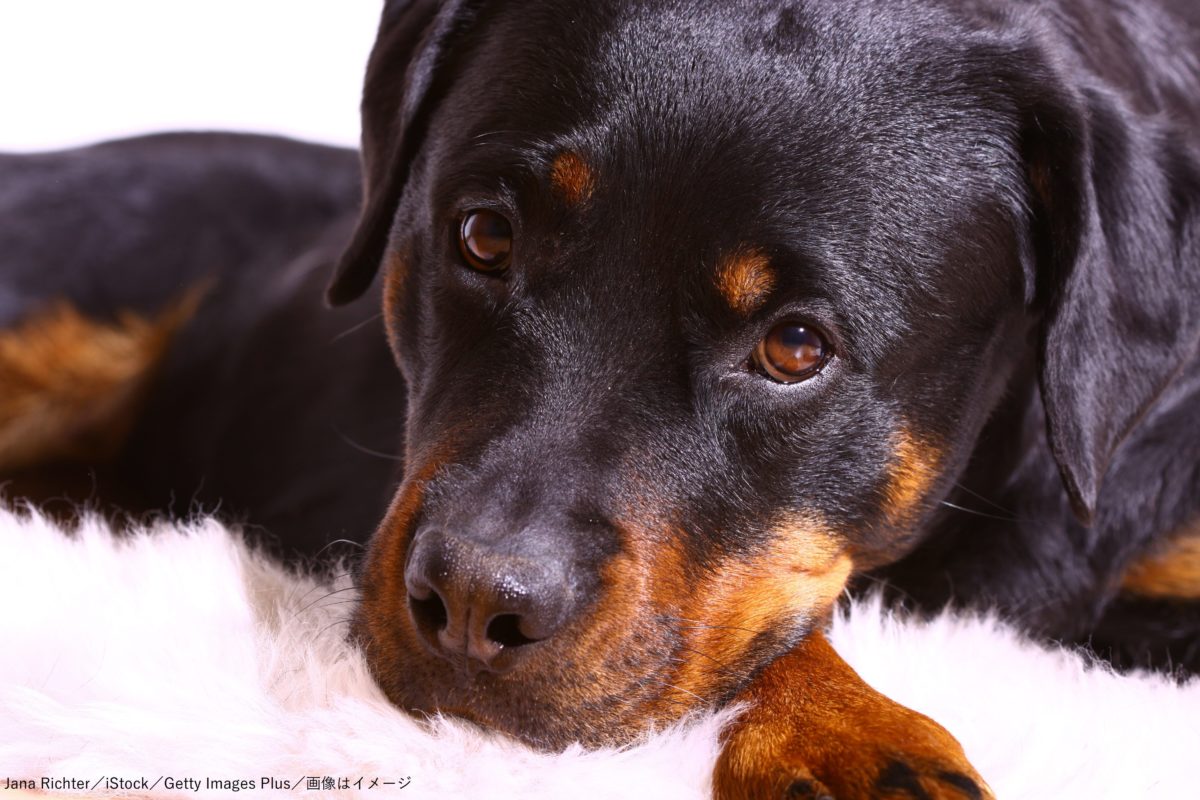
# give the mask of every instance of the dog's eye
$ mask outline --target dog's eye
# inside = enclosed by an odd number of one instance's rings
[[[759,371],[776,381],[783,383],[796,383],[810,378],[819,372],[831,356],[831,349],[819,331],[812,327],[794,322],[785,322],[774,326],[755,348],[752,359]]]
[[[501,272],[508,266],[512,247],[512,230],[510,222],[501,214],[485,209],[471,210],[463,216],[459,229],[459,249],[466,263],[472,268],[483,272],[496,273]]]

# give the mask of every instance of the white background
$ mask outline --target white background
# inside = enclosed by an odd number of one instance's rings
[[[362,76],[382,4],[379,0],[0,0],[0,151],[46,150],[149,131],[188,129],[227,129],[277,133],[354,147],[359,139],[358,104]]]

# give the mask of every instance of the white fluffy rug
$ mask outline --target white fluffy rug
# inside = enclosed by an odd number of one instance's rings
[[[369,679],[362,660],[342,639],[353,594],[344,575],[330,582],[292,574],[247,551],[230,532],[212,521],[115,540],[102,525],[90,524],[71,539],[45,521],[0,514],[0,795],[7,779],[72,779],[92,785],[80,793],[56,783],[52,793],[149,797],[557,798],[586,797],[706,798],[720,720],[711,716],[621,751],[540,754],[450,719],[425,725],[390,707]],[[1086,666],[1072,654],[1041,650],[993,620],[946,618],[929,625],[896,619],[866,602],[834,624],[833,643],[867,680],[895,699],[932,716],[952,731],[1000,798],[1180,798],[1200,796],[1200,681],[1181,687],[1151,676],[1120,677]],[[94,782],[115,777],[154,786],[125,792]],[[219,788],[206,788],[206,781],[251,781],[254,789]],[[261,788],[263,779],[300,784],[291,789]],[[333,780],[318,791],[308,789],[310,778]]]

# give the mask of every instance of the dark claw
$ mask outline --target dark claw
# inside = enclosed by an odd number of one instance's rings
[[[876,781],[876,789],[882,794],[890,792],[904,792],[915,800],[931,800],[930,796],[920,784],[919,775],[912,767],[901,761],[893,760],[881,771]]]
[[[893,760],[881,771],[876,781],[876,790],[882,794],[897,792],[903,792],[914,800],[931,800],[930,795],[921,784],[919,773],[911,766],[901,761]],[[969,800],[982,800],[984,793],[975,781],[962,773],[950,771],[941,771],[936,774],[938,781],[953,787],[962,793]]]
[[[975,781],[969,777],[961,773],[957,772],[944,771],[938,773],[938,777],[941,781],[957,788],[970,800],[982,800],[984,796],[983,791]]]
[[[785,793],[786,800],[835,800],[825,788],[818,783],[810,779],[798,779],[791,783]]]

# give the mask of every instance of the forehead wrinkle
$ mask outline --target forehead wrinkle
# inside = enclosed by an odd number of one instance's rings
[[[550,145],[541,137],[519,130],[487,130],[477,134],[460,138],[447,131],[442,134],[447,142],[443,147],[440,157],[430,160],[439,167],[436,182],[438,195],[451,194],[441,200],[453,199],[452,195],[470,191],[499,192],[514,201],[531,192],[536,192],[539,185],[544,184],[544,174],[551,159],[546,155]]]

